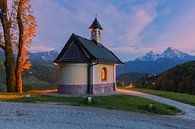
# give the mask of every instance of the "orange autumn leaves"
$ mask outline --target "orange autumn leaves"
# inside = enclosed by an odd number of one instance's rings
[[[36,23],[35,19],[32,14],[32,7],[29,0],[18,0],[20,1],[15,1],[16,6],[18,7],[17,14],[17,20],[19,36],[18,39],[18,53],[16,65],[16,82],[17,90],[18,92],[22,92],[22,71],[30,68],[32,64],[30,63],[32,62],[28,61],[29,57],[30,56],[26,53],[28,48],[31,46],[29,46],[32,42],[32,37],[34,37],[36,32]]]
[[[23,33],[21,35],[19,34],[20,37],[18,47],[19,52],[18,52],[20,56],[18,62],[20,62],[22,64],[23,68],[23,70],[26,70],[30,68],[32,64],[31,63],[30,61],[26,61],[29,59],[29,55],[25,52],[31,47],[29,46],[32,42],[32,38],[35,36],[36,32],[36,27],[37,27],[36,23],[35,18],[32,14],[32,7],[30,3],[30,0],[15,0],[15,4],[17,8],[18,7],[17,13],[17,17],[19,33]],[[19,24],[19,19],[22,22],[20,23]]]
[[[27,51],[30,47],[31,42],[32,44],[32,39],[35,35],[37,26],[35,18],[33,15],[32,7],[30,1],[31,0],[0,0],[0,20],[1,24],[0,31],[0,37],[2,37],[2,42],[0,47],[4,49],[5,55],[5,63],[6,79],[7,91],[10,92],[22,92],[22,71],[29,69],[32,65],[28,58],[30,58],[28,54],[27,55]],[[15,63],[14,53],[17,53],[17,58]]]
[[[6,79],[7,91],[10,92],[22,92],[22,71],[29,69],[32,65],[30,61],[29,60],[29,54],[28,56],[27,51],[30,47],[31,42],[32,44],[32,39],[35,35],[37,26],[35,18],[33,15],[32,7],[30,3],[30,0],[10,0],[12,1],[5,0],[1,0],[0,5],[0,19],[2,27],[0,27],[0,37],[2,33],[3,48],[5,53],[6,60],[5,63],[6,75]],[[15,62],[13,49],[17,54],[17,58]]]

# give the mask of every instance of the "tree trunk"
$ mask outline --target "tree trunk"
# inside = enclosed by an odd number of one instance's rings
[[[16,91],[15,82],[16,82],[15,79],[16,79],[15,76],[15,64],[13,50],[11,39],[10,28],[11,28],[11,24],[8,19],[8,15],[7,0],[0,0],[0,17],[3,28],[5,44],[5,55],[6,59],[5,60],[6,76],[7,91],[10,92],[14,92]]]
[[[24,2],[22,1],[24,0],[20,0],[19,3],[17,15],[17,21],[19,29],[19,38],[18,53],[16,65],[16,80],[17,92],[23,93],[22,92],[22,73],[23,69],[24,61],[23,57],[25,53],[24,46],[24,28],[21,15],[23,14],[21,14],[22,12],[22,7]]]

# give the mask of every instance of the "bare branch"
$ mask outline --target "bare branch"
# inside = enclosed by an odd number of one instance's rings
[[[5,44],[4,46],[1,42],[0,44],[0,49],[1,47],[4,51],[5,49]]]

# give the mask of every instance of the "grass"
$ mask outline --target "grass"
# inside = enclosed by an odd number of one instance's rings
[[[0,93],[0,101],[11,101],[14,100],[12,101],[17,100],[24,98],[26,98],[24,97],[28,94],[26,93],[12,93],[2,92],[4,93]],[[31,96],[36,97],[36,96],[40,96],[40,94],[38,93],[33,92],[29,94],[31,94]]]
[[[31,93],[31,97],[25,97],[25,94],[16,94],[3,93],[5,94],[0,94],[0,99],[1,101],[12,102],[18,102],[37,103],[51,103],[67,105],[80,106],[84,106],[97,107],[109,109],[129,111],[147,113],[169,115],[176,114],[181,112],[182,111],[174,107],[170,106],[154,101],[151,100],[138,97],[125,95],[119,95],[103,96],[99,96],[93,97],[93,102],[89,104],[86,100],[86,97],[57,97],[42,95],[38,93]],[[153,108],[147,108],[148,103],[149,104],[153,104]]]
[[[184,93],[168,92],[169,91],[154,90],[148,89],[136,88],[130,89],[132,88],[126,88],[124,89],[134,90],[147,93],[155,95],[160,96],[174,100],[188,104],[195,106],[195,95],[192,95]]]

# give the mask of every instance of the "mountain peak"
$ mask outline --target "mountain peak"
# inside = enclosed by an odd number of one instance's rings
[[[173,47],[169,47],[165,50],[174,50],[179,51],[179,50]]]
[[[184,53],[182,52],[181,51],[177,49],[172,47],[168,47],[163,53]]]
[[[172,47],[168,47],[165,51],[164,49],[164,52],[160,54],[156,54],[152,51],[151,51],[147,53],[143,56],[135,59],[135,61],[154,61],[160,58],[173,59],[180,59],[184,60],[194,57],[177,49]]]
[[[154,55],[154,52],[152,50],[147,53],[145,54],[148,55]]]
[[[31,59],[38,60],[45,60],[46,61],[53,60],[57,57],[58,53],[58,51],[54,50],[50,50],[52,51],[38,52],[35,53],[29,52]]]
[[[148,51],[150,52],[146,53],[146,55],[135,59],[135,61],[150,61],[155,60],[155,59],[157,55],[158,54],[156,54],[152,51]]]
[[[169,47],[161,54],[161,58],[175,58],[184,59],[188,57],[190,57],[192,56],[179,50],[175,48]]]

